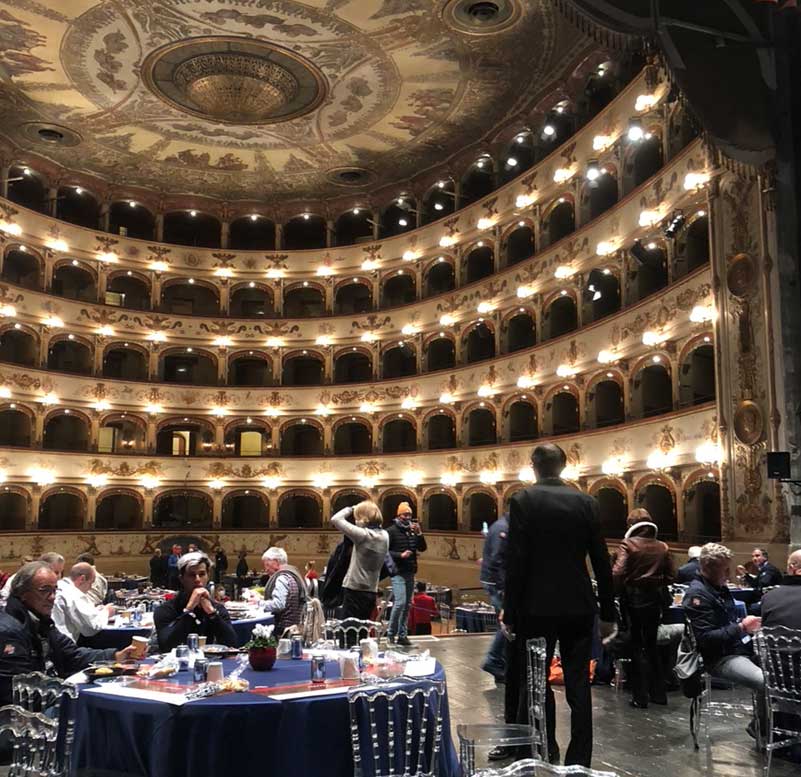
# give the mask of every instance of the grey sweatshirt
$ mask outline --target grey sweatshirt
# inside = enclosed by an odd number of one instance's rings
[[[389,540],[387,532],[383,529],[362,527],[349,523],[347,519],[352,515],[353,509],[346,506],[331,518],[332,525],[352,540],[354,547],[349,566],[343,582],[343,587],[352,590],[377,592],[380,573],[388,550]]]

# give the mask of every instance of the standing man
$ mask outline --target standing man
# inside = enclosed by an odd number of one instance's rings
[[[598,503],[594,498],[568,485],[559,477],[566,464],[565,452],[554,443],[536,446],[532,454],[532,464],[538,483],[516,493],[511,499],[504,604],[501,620],[505,632],[514,638],[507,675],[507,722],[529,724],[526,673],[526,641],[532,638],[545,637],[547,646],[547,663],[549,667],[558,639],[564,675],[566,699],[571,709],[571,740],[564,760],[567,765],[590,766],[593,740],[591,694],[589,670],[595,618],[598,608],[586,562],[589,555],[598,588],[602,636],[611,635],[616,617],[608,552],[601,535]],[[552,690],[548,682],[546,702],[547,733],[550,759],[558,764],[559,754],[555,736],[555,702]],[[511,699],[517,700],[516,720],[509,720]]]
[[[179,545],[172,545],[172,552],[167,560],[167,588],[171,588],[174,592],[180,590],[180,583],[178,569],[178,560],[183,555],[184,549]]]
[[[214,583],[219,586],[227,572],[228,564],[228,560],[224,548],[220,547],[215,554]]]
[[[397,574],[391,576],[393,603],[387,634],[389,642],[408,647],[412,644],[408,638],[408,617],[414,590],[414,579],[418,568],[417,553],[426,551],[427,545],[418,521],[414,520],[409,502],[401,502],[398,506],[395,522],[387,531],[389,538],[389,553],[395,564]]]
[[[762,625],[766,627],[781,626],[801,631],[801,549],[793,552],[788,559],[787,572],[783,578],[780,586],[766,593],[762,601]]]
[[[485,540],[481,562],[480,581],[489,596],[491,604],[498,615],[503,607],[503,596],[506,572],[506,554],[509,526],[509,513],[505,513],[490,526]],[[506,638],[500,628],[496,633],[482,666],[482,670],[492,675],[497,683],[505,683],[506,665]]]
[[[149,562],[151,583],[156,587],[163,588],[167,586],[168,570],[168,561],[163,555],[161,548],[157,547]]]

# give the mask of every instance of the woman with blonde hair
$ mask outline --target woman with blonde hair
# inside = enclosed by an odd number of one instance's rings
[[[380,510],[376,504],[370,501],[363,501],[353,507],[344,508],[334,515],[331,520],[332,525],[339,530],[353,542],[353,550],[347,572],[343,581],[343,618],[369,619],[374,609],[381,570],[388,550],[389,540],[387,532],[381,527],[382,517]]]

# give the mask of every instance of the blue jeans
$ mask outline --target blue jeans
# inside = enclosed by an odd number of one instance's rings
[[[504,678],[506,671],[506,640],[500,627],[496,632],[489,650],[482,665],[482,669],[497,677]],[[499,613],[503,605],[503,598],[501,593],[496,586],[484,583],[483,585],[485,590],[490,597],[490,601],[496,613]]]
[[[414,587],[414,575],[396,575],[391,577],[391,583],[393,595],[393,605],[387,633],[388,637],[406,637],[408,630],[408,618]]]

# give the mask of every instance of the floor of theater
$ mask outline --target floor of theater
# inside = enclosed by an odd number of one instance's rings
[[[762,777],[763,759],[753,748],[753,740],[744,732],[747,721],[724,718],[714,719],[710,725],[712,745],[708,750],[702,737],[699,752],[693,750],[689,732],[689,702],[679,693],[671,693],[667,707],[652,706],[647,711],[630,708],[628,693],[609,687],[593,686],[594,727],[594,768],[633,777],[689,777],[713,775],[723,777]],[[492,677],[478,668],[490,643],[490,637],[469,636],[446,638],[422,642],[415,638],[418,648],[429,648],[446,669],[454,742],[457,746],[456,725],[461,722],[472,723],[502,721],[503,689],[496,686]],[[557,736],[563,755],[569,740],[569,711],[561,688],[557,688]],[[774,757],[770,777],[798,777],[799,766]]]
[[[694,751],[690,741],[688,716],[689,702],[679,693],[672,693],[667,707],[652,707],[645,711],[631,709],[626,692],[616,693],[613,687],[593,686],[595,738],[593,765],[595,769],[614,771],[624,777],[692,777],[706,775],[725,777],[761,777],[763,762],[745,731],[746,720],[719,719],[711,723],[712,745],[708,750],[703,743],[699,752]],[[490,636],[466,636],[439,639],[414,638],[415,648],[429,650],[446,668],[454,743],[458,746],[456,727],[458,723],[502,721],[503,691],[488,674],[478,669],[490,642]],[[562,689],[557,687],[557,734],[563,754],[566,747],[569,716]],[[771,777],[798,777],[799,766],[774,758]],[[7,776],[7,767],[0,767],[0,777]]]

